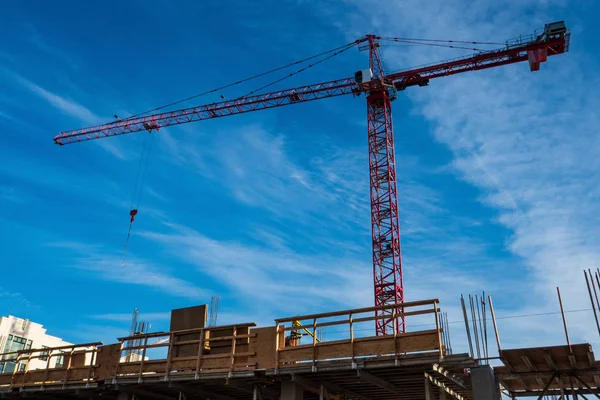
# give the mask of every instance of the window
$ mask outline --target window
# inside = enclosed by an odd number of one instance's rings
[[[32,341],[25,338],[20,337],[11,335],[9,335],[6,343],[4,353],[15,353],[20,350],[30,349],[32,345]]]
[[[62,355],[58,355],[56,358],[56,363],[55,368],[61,368],[63,367],[64,359]],[[63,353],[62,350],[61,353]]]
[[[43,361],[47,361],[48,359],[49,352],[47,351],[41,351],[40,354],[39,360]],[[48,346],[42,346],[42,348],[48,348]]]
[[[11,362],[6,362],[4,366],[3,374],[4,373],[10,373],[14,372],[16,364],[17,363]]]
[[[4,350],[4,353],[9,353],[2,356],[2,359],[6,361],[0,364],[0,372],[7,373],[11,373],[17,368],[17,364],[15,362],[18,356],[17,352],[21,350],[27,350],[31,349],[32,345],[32,341],[25,338],[11,335],[8,335]],[[18,368],[20,372],[25,369],[26,365],[24,364],[19,364]]]
[[[10,349],[12,342],[13,336],[9,334],[5,345],[4,352],[4,353],[8,353],[10,350]]]

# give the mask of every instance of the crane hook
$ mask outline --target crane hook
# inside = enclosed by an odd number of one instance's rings
[[[131,225],[134,221],[136,214],[137,216],[138,210],[136,209],[131,209],[130,212],[131,220],[130,218],[130,223]]]

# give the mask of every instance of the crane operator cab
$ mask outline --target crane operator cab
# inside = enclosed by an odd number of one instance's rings
[[[544,33],[548,39],[549,38],[559,35],[564,35],[567,31],[566,25],[565,25],[564,21],[557,21],[559,22],[548,23],[550,24],[545,24],[544,29]]]
[[[532,71],[538,71],[540,68],[540,64],[547,61],[548,53],[548,48],[550,48],[556,53],[560,53],[568,51],[570,35],[563,20],[553,23],[545,24],[543,33],[537,37],[537,41],[551,42],[563,39],[565,43],[553,44],[548,47],[540,48],[533,50],[528,50],[527,53],[530,69]]]
[[[354,80],[360,87],[362,83],[367,83],[371,81],[373,77],[373,74],[370,68],[369,69],[365,69],[355,72],[354,76]]]

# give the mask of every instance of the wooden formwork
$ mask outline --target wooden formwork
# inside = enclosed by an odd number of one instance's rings
[[[144,382],[149,380],[168,381],[174,379],[193,379],[226,373],[229,377],[246,371],[267,373],[280,370],[303,371],[307,366],[313,369],[325,364],[344,362],[356,363],[371,360],[392,360],[413,353],[440,359],[444,356],[440,329],[437,325],[438,299],[381,307],[373,307],[277,319],[274,326],[258,328],[255,323],[176,330],[169,332],[148,333],[119,338],[119,343],[102,346],[98,343],[42,350],[52,353],[62,349],[68,352],[68,362],[61,368],[38,370],[27,370],[10,374],[0,374],[0,389],[38,386],[42,387],[56,384],[64,386],[68,385],[126,381]],[[356,337],[354,327],[359,323],[376,321],[375,310],[387,309],[396,318],[430,314],[437,329],[405,333],[396,332],[392,335],[381,337]],[[287,327],[285,323],[296,319],[312,321],[307,328],[315,334],[312,343],[286,347],[285,336],[295,328]],[[317,328],[325,326],[346,326],[348,337],[319,341],[316,337]],[[31,360],[39,349],[20,351],[20,360]],[[167,355],[159,359],[152,359],[153,351],[163,348]],[[85,355],[89,352],[94,354],[86,363]],[[133,351],[137,357],[129,356]]]
[[[569,394],[600,394],[600,363],[596,361],[591,346],[587,344],[574,344],[572,345],[501,350],[500,355],[504,366],[495,367],[494,370],[501,384],[511,393],[517,396],[562,395]]]

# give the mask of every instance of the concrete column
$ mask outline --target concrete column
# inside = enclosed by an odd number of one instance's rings
[[[440,388],[440,394],[439,399],[441,400],[445,400],[447,399],[446,395],[446,391]]]
[[[500,389],[492,368],[488,365],[483,365],[471,369],[471,379],[473,395],[473,400],[501,400]]]
[[[427,376],[425,376],[424,379],[425,388],[425,392],[426,400],[434,400],[434,395],[432,389],[431,383]]]
[[[291,381],[283,381],[281,384],[281,393],[280,400],[303,400],[303,388],[295,382]]]

